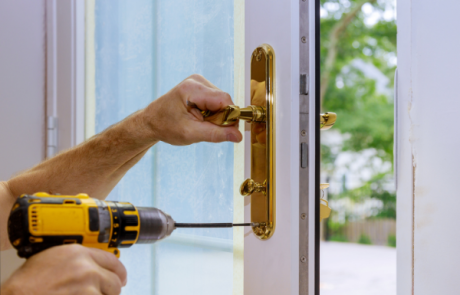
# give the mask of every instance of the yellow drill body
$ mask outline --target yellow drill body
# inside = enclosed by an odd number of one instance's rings
[[[112,253],[119,257],[120,253],[118,248],[129,247],[135,243],[151,243],[170,235],[175,227],[174,222],[170,216],[155,208],[136,207],[126,202],[103,201],[91,198],[85,194],[80,194],[75,196],[57,195],[52,195],[45,193],[37,193],[33,195],[22,195],[13,206],[8,223],[8,232],[11,243],[18,251],[18,255],[22,257],[29,257],[52,246],[77,243],[89,247],[101,249]]]

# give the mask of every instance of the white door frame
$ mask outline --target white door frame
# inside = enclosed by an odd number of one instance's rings
[[[61,151],[65,150],[80,143],[84,140],[85,74],[85,1],[79,0],[46,0],[46,102],[47,127],[46,156],[50,157]]]
[[[318,269],[318,244],[319,223],[315,221],[317,214],[319,185],[311,185],[316,183],[318,163],[315,153],[319,143],[318,134],[314,131],[318,128],[319,114],[315,100],[317,82],[314,78],[319,72],[315,62],[316,50],[315,7],[317,1],[313,0],[268,1],[264,0],[252,0],[245,3],[245,77],[246,105],[249,105],[250,73],[250,57],[254,49],[264,43],[271,45],[275,51],[276,131],[276,228],[274,234],[270,239],[262,241],[255,237],[250,228],[245,230],[244,279],[244,294],[315,294],[315,289],[319,287],[315,275]],[[300,171],[300,141],[308,143],[308,171]],[[307,78],[309,87],[307,95],[299,93],[300,67]],[[246,139],[246,166],[245,176],[250,177],[249,166],[250,142]],[[300,111],[303,113],[302,128],[306,128],[308,140],[300,138]],[[245,221],[250,222],[250,202],[245,201]],[[299,191],[300,175],[302,175],[302,183],[306,184],[307,191]],[[302,221],[299,209],[306,210],[307,218]],[[302,29],[300,29],[300,19],[302,19]],[[249,131],[244,136],[249,139]],[[302,59],[298,58],[302,51]],[[302,256],[299,249],[303,250]]]

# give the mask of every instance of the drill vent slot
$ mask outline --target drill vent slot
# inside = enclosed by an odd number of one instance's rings
[[[76,204],[76,201],[74,200],[64,200],[64,204]]]
[[[37,212],[36,207],[33,207],[31,211],[31,216],[30,220],[33,232],[34,231],[38,231],[38,216]]]

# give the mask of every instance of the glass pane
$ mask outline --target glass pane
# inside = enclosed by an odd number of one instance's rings
[[[215,85],[233,96],[233,1],[166,1],[137,0],[131,1],[96,0],[95,11],[96,121],[96,133],[101,131],[147,105],[193,73],[201,74]],[[151,149],[137,165],[130,170],[111,193],[107,199],[131,202],[135,205],[157,207],[169,214],[178,222],[231,222],[233,218],[233,143],[218,144],[202,143],[185,147],[176,147],[161,142]],[[130,248],[121,250],[121,259],[128,271],[128,285],[123,290],[123,294],[231,294],[233,281],[233,262],[232,229],[178,229],[167,239],[155,245],[135,245]]]
[[[330,182],[330,188],[325,191],[324,198],[328,199],[332,212],[330,217],[321,222],[320,295],[344,295],[353,294],[396,295],[396,197],[393,172],[393,113],[394,109],[393,84],[396,65],[396,0],[386,0],[373,2],[325,0],[321,2],[321,69],[322,111],[337,112],[337,121],[332,129],[321,133],[322,153],[322,182]],[[334,34],[340,25],[344,33]]]

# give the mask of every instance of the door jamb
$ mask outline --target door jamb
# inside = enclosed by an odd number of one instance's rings
[[[84,138],[85,114],[84,110],[85,104],[84,100],[85,90],[85,1],[75,0],[46,0],[46,124],[47,128],[46,141],[46,156],[51,157],[57,153],[83,142]]]

